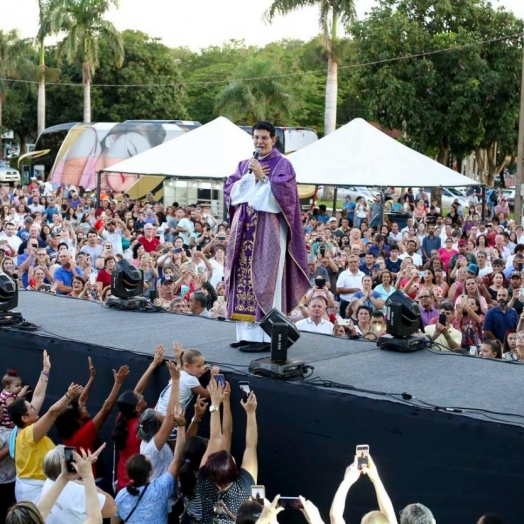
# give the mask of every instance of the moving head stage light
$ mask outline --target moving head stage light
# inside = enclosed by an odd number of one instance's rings
[[[147,305],[149,301],[144,297],[140,296],[143,292],[143,275],[141,271],[126,260],[121,260],[116,265],[112,273],[111,286],[111,295],[106,302],[107,307],[128,310],[136,310]]]
[[[267,335],[271,337],[270,358],[263,358],[252,361],[249,367],[249,372],[255,375],[283,379],[289,379],[302,377],[306,371],[304,362],[287,360],[287,349],[296,342],[301,335],[294,324],[288,320],[286,316],[278,309],[274,308],[261,320],[260,326]]]
[[[376,344],[382,349],[400,352],[410,352],[422,349],[430,345],[428,339],[422,334],[413,335],[422,328],[421,315],[419,305],[401,290],[397,290],[386,300],[386,327],[387,335],[381,336]]]

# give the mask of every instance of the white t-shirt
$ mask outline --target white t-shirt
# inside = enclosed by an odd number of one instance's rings
[[[46,519],[46,524],[82,524],[87,520],[86,499],[85,490],[84,486],[76,482],[68,482],[63,490],[60,494],[55,504]],[[47,479],[44,483],[41,496],[44,496],[51,488],[54,484],[54,481]],[[98,493],[98,498],[101,511],[106,500],[104,495]]]
[[[363,289],[362,284],[362,279],[365,275],[362,271],[358,270],[356,274],[351,273],[349,270],[344,270],[339,276],[336,283],[336,288],[357,288],[361,290]],[[350,301],[355,293],[343,293],[345,294],[340,294],[340,298],[346,301]]]
[[[330,322],[322,319],[319,324],[315,324],[311,319],[307,318],[296,322],[296,326],[299,331],[316,333],[332,335],[333,333],[334,325]]]
[[[102,235],[104,239],[112,244],[114,253],[123,255],[122,241],[123,233],[121,229],[115,229],[114,233],[109,233],[109,231],[105,230]]]
[[[173,452],[166,442],[160,450],[158,450],[154,441],[154,437],[148,442],[142,441],[140,445],[140,453],[149,458],[153,470],[150,482],[154,481],[168,471],[169,466],[173,460]]]
[[[196,377],[188,373],[183,369],[180,374],[180,398],[179,402],[183,409],[186,409],[190,402],[193,396],[192,388],[200,386],[200,383]],[[161,393],[157,402],[155,409],[162,414],[165,415],[167,411],[167,406],[171,392],[171,380]]]
[[[403,260],[404,258],[409,257],[412,259],[414,265],[418,267],[422,266],[423,264],[422,258],[419,254],[415,252],[412,256],[407,253],[403,253],[403,254],[399,256],[399,259]]]
[[[222,279],[224,276],[224,266],[213,259],[208,260],[212,266],[212,275],[210,280],[210,284],[215,288]]]
[[[183,238],[184,242],[184,244],[189,245],[189,238],[194,231],[195,229],[194,223],[188,218],[183,218],[178,222],[178,226],[183,229],[187,231],[185,232],[178,232],[178,235]]]

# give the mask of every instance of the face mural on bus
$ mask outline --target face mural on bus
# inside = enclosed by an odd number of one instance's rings
[[[93,124],[79,124],[70,131],[63,143],[57,156],[51,176],[51,180],[54,186],[70,183],[76,187],[95,188],[97,183],[97,172],[163,143],[184,133],[178,126],[152,123],[95,123]],[[103,192],[110,191],[116,196],[129,191],[138,181],[139,175],[117,173],[102,173],[101,188]]]

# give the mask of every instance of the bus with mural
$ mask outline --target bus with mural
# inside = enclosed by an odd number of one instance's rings
[[[200,122],[176,120],[130,120],[120,123],[68,123],[56,125],[45,129],[37,139],[34,151],[20,157],[21,162],[24,158],[31,163],[30,171],[39,173],[44,180],[50,180],[54,187],[69,183],[78,188],[94,190],[97,184],[97,172],[173,139],[200,126]],[[102,173],[101,188],[117,197],[127,192],[132,198],[142,198],[150,191],[159,199],[165,196],[178,198],[183,206],[185,201],[196,197],[182,190],[184,183],[177,184],[179,196],[173,194],[173,190],[165,191],[165,177],[110,173]],[[316,131],[308,128],[294,127],[276,127],[277,141],[276,146],[283,154],[288,154],[318,140]],[[252,126],[238,126],[250,134]],[[304,188],[308,194],[311,188]],[[202,186],[209,185],[202,181]]]

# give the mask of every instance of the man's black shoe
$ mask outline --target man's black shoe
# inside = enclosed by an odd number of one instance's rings
[[[251,344],[251,342],[243,340],[235,342],[228,344],[233,348],[239,348],[239,347]]]
[[[244,345],[239,347],[239,351],[248,353],[257,352],[270,351],[271,344],[262,342],[256,343],[256,342],[248,345]]]

